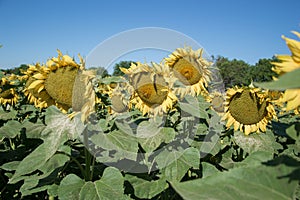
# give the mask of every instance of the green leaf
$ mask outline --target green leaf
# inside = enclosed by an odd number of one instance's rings
[[[46,119],[47,127],[43,130],[42,134],[44,138],[44,142],[26,157],[23,159],[17,168],[14,176],[10,179],[10,183],[15,183],[21,180],[23,175],[30,173],[42,167],[56,152],[63,144],[66,141],[75,134],[74,132],[75,124],[71,122],[69,118],[65,115],[61,113],[58,109],[54,107],[50,107],[47,111]]]
[[[300,141],[300,123],[296,123],[298,124],[294,124],[288,128],[286,130],[287,135],[289,136],[296,141]]]
[[[79,198],[79,194],[81,189],[85,183],[84,180],[83,180],[76,175],[74,174],[69,174],[62,180],[58,189],[58,196],[60,200],[78,200]]]
[[[272,159],[274,155],[274,153],[267,151],[256,151],[252,153],[251,156],[246,157],[242,162],[236,162],[234,163],[234,167],[245,167],[247,166],[252,167],[261,165],[262,163]]]
[[[17,112],[18,111],[12,110],[9,111],[9,112],[2,110],[0,110],[0,119],[3,120],[7,120],[16,118]]]
[[[100,180],[93,182],[86,182],[81,189],[79,195],[79,199],[83,199],[81,200],[88,199],[90,200],[95,199],[108,199],[106,200],[115,199],[122,199],[124,191],[123,186],[124,182],[124,178],[121,173],[118,169],[111,167],[107,167],[104,171],[103,175]]]
[[[8,171],[12,171],[16,170],[17,166],[19,165],[20,161],[13,161],[11,162],[5,163],[1,166],[0,167],[2,169]]]
[[[183,101],[179,102],[179,106],[181,110],[191,115],[192,116],[200,118],[208,119],[208,115],[205,109],[205,107],[203,103],[198,101],[196,98],[189,95],[188,95],[183,99],[186,101]]]
[[[35,106],[31,105],[23,105],[19,108],[21,108],[20,111],[20,113],[24,114],[29,112],[33,112],[37,111],[37,108]]]
[[[17,136],[19,134],[22,127],[20,122],[13,120],[11,120],[4,124],[5,125],[0,128],[0,141],[1,141],[5,138],[13,138]]]
[[[37,120],[37,122],[33,123],[27,120],[24,120],[22,124],[22,125],[26,130],[26,137],[29,138],[41,138],[41,134],[46,127],[46,126],[41,120]]]
[[[113,131],[107,134],[100,132],[91,136],[91,140],[96,146],[106,150],[107,151],[113,151],[115,152],[113,156],[114,157],[108,157],[108,155],[104,155],[103,157],[97,157],[98,160],[104,162],[112,162],[117,161],[123,159],[128,159],[135,160],[137,151],[138,151],[138,143],[136,138],[126,133],[119,131]]]
[[[224,172],[219,172],[205,178],[188,181],[180,183],[181,182],[171,182],[172,187],[185,199],[197,200],[200,199],[220,199],[224,200],[247,199],[255,199],[259,200],[268,198],[274,200],[284,200],[293,199],[293,194],[300,178],[299,173],[295,173],[296,165],[287,165],[292,162],[290,158],[280,159],[274,163],[268,163],[259,165],[235,168]]]
[[[175,130],[172,128],[158,127],[152,123],[148,121],[145,121],[140,123],[137,130],[137,134],[138,140],[143,149],[147,152],[152,152],[156,149],[164,142],[164,143],[168,143],[172,141],[175,137]]]
[[[199,168],[200,160],[200,154],[198,150],[194,148],[191,147],[181,151],[172,150],[172,151],[165,150],[160,153],[155,159],[158,165],[159,169],[161,169],[162,174],[163,178],[167,179],[168,180],[172,180],[180,181],[184,176],[190,168]]]
[[[203,178],[205,178],[209,176],[213,175],[219,172],[219,170],[213,165],[209,163],[203,162],[201,163],[202,167],[202,172]]]
[[[278,90],[282,90],[291,89],[300,88],[300,78],[299,80],[300,73],[300,69],[296,69],[292,71],[284,74],[279,77],[278,80],[270,82],[256,83],[254,83],[255,86],[260,87],[265,89]]]
[[[134,189],[134,193],[136,197],[143,199],[150,199],[162,192],[169,187],[168,186],[168,185],[166,181],[167,180],[161,179],[153,181],[148,181],[129,174],[126,174],[125,179],[130,182]]]
[[[276,153],[278,149],[281,149],[282,147],[278,142],[277,144],[276,139],[274,135],[271,131],[267,130],[267,132],[263,133],[255,134],[251,134],[247,136],[243,133],[239,131],[236,131],[234,135],[234,139],[237,145],[241,147],[245,152],[250,153],[257,151],[268,151],[274,153]]]

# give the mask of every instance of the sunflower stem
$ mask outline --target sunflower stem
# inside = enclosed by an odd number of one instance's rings
[[[87,128],[85,128],[83,133],[84,135],[84,143],[85,147],[84,151],[85,157],[85,170],[84,177],[86,181],[88,181],[92,180],[91,165],[92,160],[92,156],[88,150],[87,148],[88,142],[88,133]]]

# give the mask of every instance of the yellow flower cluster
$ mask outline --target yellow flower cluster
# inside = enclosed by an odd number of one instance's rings
[[[294,110],[299,111],[300,101],[300,88],[288,89],[282,94],[275,91],[264,91],[253,86],[237,87],[229,88],[225,96],[217,92],[209,93],[207,89],[211,80],[211,67],[213,63],[202,57],[203,49],[193,50],[189,48],[178,48],[160,63],[143,64],[139,62],[131,64],[130,68],[121,68],[120,70],[125,73],[126,77],[120,77],[122,81],[107,84],[99,83],[97,87],[93,85],[91,80],[96,76],[93,72],[85,69],[84,61],[79,54],[80,64],[76,63],[71,57],[58,51],[58,57],[54,57],[48,60],[45,65],[38,64],[30,65],[20,78],[13,75],[1,77],[0,92],[0,105],[15,105],[19,98],[15,88],[10,87],[16,80],[25,81],[23,93],[32,104],[39,108],[44,108],[54,105],[66,113],[71,107],[73,111],[72,116],[78,112],[82,112],[82,121],[86,120],[87,116],[94,111],[95,104],[100,103],[104,105],[112,116],[124,113],[135,108],[141,111],[143,115],[156,116],[165,114],[174,109],[176,102],[187,95],[196,96],[201,95],[210,102],[213,109],[227,121],[226,125],[228,129],[233,126],[234,130],[239,130],[248,135],[254,132],[266,131],[268,122],[277,116],[273,105],[274,101],[277,106],[286,103],[285,111]],[[274,71],[280,75],[291,72],[300,68],[300,42],[284,37],[292,55],[278,55],[279,62],[274,62]],[[110,105],[105,105],[97,95],[99,93],[107,95],[110,101]],[[299,37],[299,33],[293,32]]]

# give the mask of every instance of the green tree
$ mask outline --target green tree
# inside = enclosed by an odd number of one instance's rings
[[[131,63],[137,64],[133,61],[122,61],[118,63],[116,65],[115,63],[113,74],[111,75],[116,76],[123,76],[124,74],[120,69],[120,67],[128,69],[129,67],[130,69]]]
[[[236,85],[240,86],[245,85],[249,85],[251,82],[250,69],[251,69],[249,64],[248,64],[242,60],[238,60],[236,59],[230,60],[227,58],[220,56],[219,55],[216,59],[216,66],[220,71],[220,73],[223,79],[224,84],[226,88],[235,86]]]
[[[24,64],[22,64],[18,67],[17,67],[10,69],[4,69],[3,71],[7,74],[11,74],[22,75],[22,71],[26,71],[28,67],[28,65]]]
[[[273,65],[270,63],[278,60],[275,57],[271,59],[265,59],[267,58],[261,59],[252,67],[251,72],[251,79],[255,82],[265,82],[272,81],[274,76],[276,77],[277,75],[276,73],[272,71],[272,69]]]

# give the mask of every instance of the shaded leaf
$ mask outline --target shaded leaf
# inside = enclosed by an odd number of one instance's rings
[[[195,117],[200,118],[208,119],[208,115],[206,111],[201,103],[202,102],[199,102],[197,98],[188,95],[183,99],[186,101],[180,101],[179,104],[180,109],[185,112]]]
[[[0,128],[0,141],[1,141],[5,138],[13,138],[17,136],[19,134],[22,127],[20,122],[13,120],[11,120],[6,123]]]
[[[146,121],[139,124],[138,128],[138,132],[137,134],[138,140],[143,149],[147,152],[152,152],[156,149],[163,143],[168,143],[172,141],[175,137],[175,130],[171,128],[167,128],[163,127],[163,128],[154,126],[150,123]],[[141,133],[143,134],[138,134]]]
[[[190,168],[199,168],[200,160],[200,154],[198,150],[194,148],[190,147],[186,149],[181,151],[172,150],[172,151],[165,150],[163,151],[158,155],[157,155],[155,159],[162,173],[162,177],[168,180],[173,180],[180,181],[186,173]]]
[[[167,188],[168,188],[168,185],[166,181],[167,180],[161,179],[153,181],[148,181],[137,177],[132,175],[126,174],[125,179],[130,182],[134,189],[134,193],[136,197],[144,199],[150,199],[162,192]]]
[[[57,108],[53,107],[49,107],[47,111],[46,119],[47,127],[43,130],[42,134],[44,137],[44,142],[26,157],[23,159],[17,168],[14,176],[10,179],[10,183],[15,183],[22,179],[21,176],[32,172],[40,168],[51,158],[64,142],[68,140],[70,135],[74,135],[74,125],[67,116],[61,113]]]

